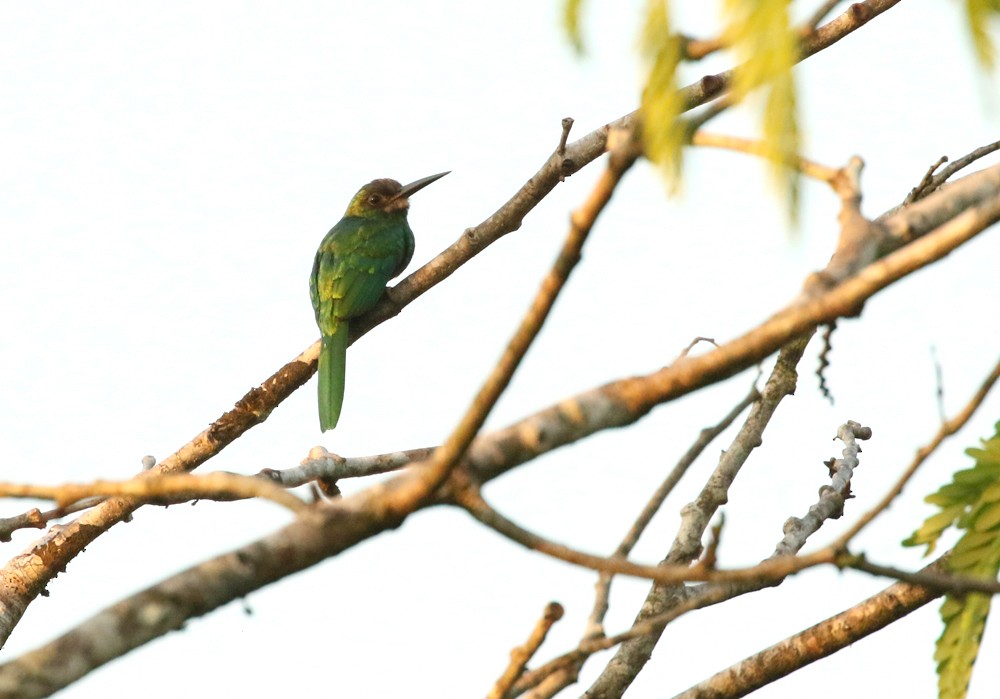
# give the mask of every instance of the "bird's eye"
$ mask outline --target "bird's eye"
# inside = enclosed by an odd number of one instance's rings
[[[372,205],[378,205],[381,201],[381,196],[378,194],[371,194],[368,199],[368,203]]]

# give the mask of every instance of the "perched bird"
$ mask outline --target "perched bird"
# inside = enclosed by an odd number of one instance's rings
[[[414,237],[407,221],[408,197],[447,174],[446,172],[420,179],[404,186],[392,179],[377,179],[363,186],[352,199],[344,216],[324,237],[317,252],[310,277],[310,296],[322,338],[318,367],[319,420],[323,432],[337,426],[344,396],[345,366],[349,321],[371,309],[382,296],[387,282],[401,273],[411,260],[414,250]]]

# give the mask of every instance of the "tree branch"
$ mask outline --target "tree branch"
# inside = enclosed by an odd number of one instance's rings
[[[761,579],[730,582],[723,584],[711,584],[685,589],[683,595],[677,594],[654,613],[652,605],[658,601],[651,592],[632,628],[611,637],[593,637],[583,639],[576,649],[553,660],[523,677],[517,688],[523,691],[535,685],[548,688],[535,694],[550,696],[549,689],[568,686],[575,678],[584,661],[594,653],[622,644],[622,648],[633,647],[634,651],[619,652],[588,692],[587,696],[609,696],[601,692],[615,692],[611,696],[618,696],[626,690],[642,666],[628,664],[638,661],[644,664],[667,624],[685,613],[723,602],[738,596],[780,583],[781,579]],[[785,534],[775,547],[773,554],[760,565],[776,560],[787,560],[801,550],[809,536],[819,529],[825,519],[839,516],[837,507],[830,507],[830,491],[843,491],[857,453],[855,434],[869,434],[856,423],[848,422],[837,431],[845,444],[845,462],[831,466],[832,486],[823,486],[819,501],[810,507],[804,519],[791,518],[792,526],[785,525]],[[828,547],[819,553],[828,552],[837,559],[837,548]]]
[[[711,442],[733,423],[744,410],[762,398],[755,384],[747,395],[718,423],[701,431],[698,438],[685,453],[653,494],[615,551],[612,557],[623,558],[629,555],[646,528],[660,508],[667,497],[691,465]],[[608,603],[613,575],[602,572],[596,585],[595,604],[584,635],[588,637],[603,635],[603,622],[608,609]]]
[[[598,217],[611,199],[620,179],[641,154],[640,141],[634,128],[611,133],[618,136],[619,143],[613,145],[609,137],[610,155],[607,167],[586,200],[570,217],[570,229],[559,255],[543,281],[530,307],[501,357],[452,433],[420,468],[420,477],[409,481],[406,488],[389,489],[384,506],[395,510],[403,517],[429,500],[447,479],[476,436],[548,317],[557,298],[580,259],[583,247]]]
[[[487,699],[505,699],[513,685],[524,672],[527,664],[541,646],[553,624],[563,617],[564,611],[562,606],[556,602],[549,602],[542,617],[537,623],[526,643],[512,650],[510,656],[510,662],[503,674],[497,681],[489,693]]]
[[[136,477],[125,481],[97,481],[87,484],[67,484],[52,486],[6,483],[0,482],[0,497],[32,498],[53,500],[60,508],[94,496],[128,496],[140,503],[164,505],[202,499],[228,501],[251,498],[260,498],[270,500],[298,513],[307,509],[310,505],[284,489],[267,480],[224,472],[215,472],[203,475],[183,474],[170,474],[147,478]]]
[[[938,167],[948,161],[947,156],[942,156],[928,171],[922,180],[905,198],[903,204],[907,205],[924,198],[938,189],[954,174],[970,165],[977,160],[996,151],[1000,150],[1000,140],[976,149],[948,165],[940,173],[934,174]]]
[[[845,548],[854,537],[874,519],[888,508],[920,467],[942,442],[956,433],[965,425],[982,403],[991,389],[1000,377],[1000,359],[984,380],[967,404],[956,416],[944,422],[929,443],[919,448],[910,464],[887,494],[874,506],[862,515],[837,541],[837,546]]]
[[[850,608],[737,663],[677,695],[674,699],[733,699],[744,696],[811,663],[828,656],[882,629],[935,599],[940,593],[927,588],[904,583],[896,583],[879,593]],[[923,570],[929,572],[939,568],[941,559]]]

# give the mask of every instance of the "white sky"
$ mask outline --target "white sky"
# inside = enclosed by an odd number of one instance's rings
[[[576,138],[636,107],[639,73],[633,47],[641,3],[591,2],[586,24],[589,57],[574,59],[558,27],[558,1],[478,3],[438,0],[419,3],[3,3],[0,18],[0,270],[2,479],[51,483],[128,477],[147,453],[163,459],[317,337],[306,286],[314,250],[360,184],[384,175],[405,181],[450,168],[453,174],[414,197],[410,220],[418,240],[412,271],[499,207],[556,147],[562,116],[574,116]],[[595,575],[521,550],[457,512],[440,510],[415,515],[404,527],[248,598],[252,617],[233,604],[88,676],[67,696],[112,696],[138,685],[146,697],[329,690],[344,696],[483,696],[550,599],[568,609],[539,656],[544,659],[576,645],[591,605]],[[738,154],[690,153],[684,198],[668,201],[657,175],[645,164],[630,173],[589,241],[582,264],[488,425],[498,427],[573,393],[667,363],[696,334],[731,339],[778,309],[833,250],[836,201],[822,186],[806,185],[801,229],[792,235],[757,162]],[[822,461],[840,452],[831,438],[847,418],[872,426],[845,520],[828,524],[813,541],[819,546],[877,500],[938,423],[931,346],[942,363],[948,414],[960,408],[996,359],[995,320],[984,313],[997,297],[997,235],[984,235],[937,265],[879,295],[836,333],[829,380],[838,402],[831,408],[815,389],[816,345],[806,353],[798,394],[786,401],[732,491],[720,556],[723,566],[750,564],[770,554],[786,517],[804,514],[826,479]],[[247,473],[295,465],[316,443],[350,456],[435,444],[445,437],[493,364],[559,247],[568,217],[600,172],[595,164],[563,184],[512,234],[350,349],[344,414],[336,432],[319,434],[313,380],[207,467]],[[807,155],[834,166],[864,156],[865,211],[874,216],[898,201],[941,154],[956,157],[997,138],[996,78],[977,73],[957,2],[906,2],[798,69]],[[634,428],[599,435],[501,478],[486,494],[503,512],[540,533],[594,552],[610,552],[661,477],[704,426],[715,423],[749,389],[750,373],[650,414]],[[0,661],[37,646],[102,608],[183,568],[268,533],[289,520],[289,514],[267,503],[145,508],[87,549],[30,609],[4,649]],[[858,574],[813,571],[774,589],[687,617],[671,626],[629,697],[668,697],[746,655],[843,609],[887,584]],[[933,645],[940,625],[934,604],[884,632],[757,693],[766,699],[847,693],[923,697],[934,694]],[[858,544],[876,561],[916,567],[920,556],[897,545],[930,512],[919,500],[969,461],[961,449],[990,434],[1000,406],[994,395],[971,426],[940,453]],[[699,488],[725,438],[695,465],[635,552],[639,560],[658,561],[677,527],[677,511]],[[608,631],[625,629],[648,588],[641,580],[616,582]],[[997,630],[989,628],[970,697],[997,696]],[[711,127],[750,136],[754,121],[734,113]],[[711,15],[684,17],[690,32],[709,32]],[[5,546],[8,559],[36,538],[29,530]],[[605,664],[602,655],[587,664],[578,694]],[[690,76],[730,65],[718,57]],[[8,501],[4,515],[25,509]]]

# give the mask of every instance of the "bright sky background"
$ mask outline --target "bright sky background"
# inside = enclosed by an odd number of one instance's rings
[[[452,174],[414,197],[410,221],[418,239],[413,271],[505,202],[556,147],[562,116],[576,118],[575,138],[636,108],[640,73],[633,47],[642,3],[592,2],[586,20],[587,58],[575,59],[560,31],[558,1],[432,2],[3,3],[0,18],[0,270],[2,479],[50,483],[130,476],[146,453],[165,458],[317,337],[306,284],[315,248],[360,185],[378,176],[406,181],[451,168]],[[576,645],[591,607],[595,575],[522,550],[454,511],[421,512],[398,530],[249,597],[252,616],[231,605],[88,676],[67,696],[113,696],[137,686],[145,696],[335,692],[339,696],[483,696],[551,599],[568,609],[539,656],[544,660]],[[792,233],[757,161],[735,153],[693,152],[682,199],[666,200],[661,179],[644,163],[627,176],[588,244],[581,265],[488,426],[497,427],[600,383],[661,367],[697,335],[729,340],[765,318],[794,296],[807,273],[823,266],[836,240],[836,198],[822,186],[806,184],[801,228]],[[947,413],[958,411],[996,360],[995,304],[1000,238],[988,234],[869,302],[861,319],[841,322],[828,375],[837,403],[831,407],[815,389],[816,343],[806,352],[797,395],[786,400],[731,493],[720,554],[722,566],[750,565],[770,554],[786,517],[804,514],[827,479],[822,461],[840,452],[832,437],[847,418],[872,426],[845,519],[828,524],[812,541],[820,546],[876,501],[938,424],[932,348],[942,364]],[[494,363],[559,247],[568,217],[600,173],[596,163],[563,184],[513,233],[350,349],[344,413],[336,432],[319,434],[313,380],[207,467],[248,473],[296,465],[317,443],[348,456],[437,444],[445,437]],[[797,69],[808,155],[833,166],[864,156],[865,211],[873,216],[898,202],[942,153],[955,157],[998,138],[996,78],[977,72],[957,2],[906,2]],[[633,428],[601,434],[520,469],[490,486],[486,495],[503,513],[547,536],[595,552],[610,553],[654,487],[705,425],[715,424],[750,387],[751,372],[650,414]],[[0,662],[43,643],[99,610],[183,568],[269,533],[289,520],[289,514],[269,503],[205,504],[144,509],[93,544],[35,601],[0,656]],[[764,592],[689,616],[671,626],[628,697],[668,697],[747,655],[844,609],[888,584],[859,574],[813,571]],[[933,643],[940,630],[936,603],[879,634],[755,694],[766,699],[843,694],[927,697],[934,693]],[[994,395],[971,426],[928,464],[898,504],[857,543],[873,560],[917,568],[920,554],[897,546],[930,511],[919,500],[969,461],[961,449],[990,434],[1000,402]],[[726,437],[693,467],[635,552],[638,560],[659,561],[677,528],[679,508],[699,490]],[[644,581],[615,582],[608,632],[626,629],[648,588]],[[1000,693],[997,629],[988,629],[970,697]],[[712,129],[752,136],[754,121],[737,113],[713,123]],[[713,14],[697,2],[701,14],[681,17],[692,34],[711,32]],[[5,560],[30,545],[38,533],[26,530],[5,546]],[[607,659],[591,659],[572,697],[586,688]],[[731,64],[719,57],[691,72],[692,79]],[[5,502],[3,514],[20,512],[25,503]]]

